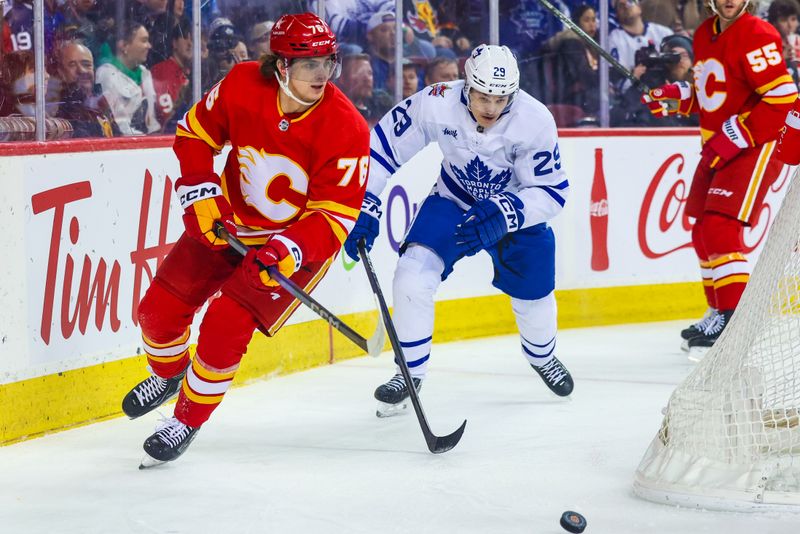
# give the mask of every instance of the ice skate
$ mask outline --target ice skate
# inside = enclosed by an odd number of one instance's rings
[[[156,375],[152,375],[133,388],[124,398],[122,402],[122,410],[130,419],[134,419],[146,414],[160,406],[176,396],[178,394],[182,380],[185,374],[185,370],[176,376],[168,379],[162,378]]]
[[[390,417],[402,413],[407,407],[407,400],[409,396],[409,391],[405,381],[403,375],[398,373],[386,383],[379,386],[375,391],[374,396],[380,402],[376,411],[376,417]],[[422,378],[411,377],[417,392],[421,389]]]
[[[734,310],[726,310],[718,312],[713,321],[707,325],[702,334],[696,336],[688,340],[689,354],[688,359],[693,362],[698,362],[702,360],[707,352],[714,344],[730,321]]]
[[[554,356],[549,362],[540,367],[531,364],[531,366],[539,375],[550,390],[558,396],[563,397],[569,396],[573,390],[574,386],[573,380],[569,372],[558,359]]]
[[[174,416],[162,421],[157,428],[155,433],[145,440],[143,447],[146,453],[141,462],[139,469],[144,469],[175,460],[183,454],[194,438],[199,428],[190,427],[178,421]]]
[[[688,343],[690,339],[699,335],[703,334],[704,331],[719,313],[719,311],[713,307],[709,307],[702,318],[697,322],[682,330],[680,335],[682,339],[681,350],[688,352],[689,350],[689,345]]]

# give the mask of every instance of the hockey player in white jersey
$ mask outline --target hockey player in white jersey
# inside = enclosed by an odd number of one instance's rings
[[[547,386],[558,396],[568,396],[574,388],[570,373],[556,357],[555,237],[547,222],[562,210],[570,188],[560,158],[555,121],[545,106],[519,88],[519,71],[513,54],[506,46],[482,45],[475,48],[465,63],[466,80],[434,84],[399,103],[378,122],[371,134],[371,162],[366,194],[356,226],[345,242],[345,253],[358,260],[357,243],[363,237],[369,250],[378,234],[381,202],[378,198],[392,175],[426,145],[437,141],[444,157],[436,186],[422,204],[402,245],[393,283],[395,327],[417,391],[425,377],[431,350],[434,321],[434,293],[460,259],[486,250],[493,260],[495,274],[493,285],[510,296],[520,335],[522,353]],[[376,390],[374,395],[382,404],[377,415],[390,415],[403,405],[409,390],[400,372]]]

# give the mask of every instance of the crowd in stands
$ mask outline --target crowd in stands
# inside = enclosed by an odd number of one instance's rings
[[[186,0],[44,0],[46,116],[70,122],[73,137],[104,137],[174,133],[176,124],[192,104],[193,26]],[[325,0],[326,18],[340,40],[341,75],[336,82],[372,126],[396,102],[431,84],[459,79],[468,52],[477,44],[488,41],[489,3],[470,0],[404,0],[401,94],[395,95],[395,47],[397,26],[394,0]],[[500,43],[510,46],[520,61],[523,88],[550,107],[560,127],[595,126],[600,105],[599,56],[595,49],[534,0],[499,0]],[[618,61],[649,87],[677,80],[691,81],[693,54],[691,35],[708,14],[702,0],[609,0],[609,48]],[[313,10],[315,2],[283,0],[207,0],[202,15],[200,87],[206,92],[240,61],[256,60],[269,53],[269,35],[275,20],[283,13]],[[3,117],[34,117],[35,102],[32,0],[5,0],[0,51],[0,136],[3,140]],[[783,36],[785,66],[798,83],[800,0],[774,0],[760,3],[760,12]],[[639,92],[626,77],[610,71],[611,126],[648,126],[656,124],[639,99]],[[551,0],[586,34],[598,41],[598,0]],[[694,118],[677,116],[658,122],[658,126],[696,126]]]

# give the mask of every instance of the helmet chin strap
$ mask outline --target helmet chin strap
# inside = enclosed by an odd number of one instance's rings
[[[307,102],[297,97],[293,93],[290,89],[288,84],[289,78],[289,69],[286,65],[286,76],[285,80],[280,77],[279,72],[275,72],[275,76],[282,90],[292,99],[298,103],[304,106],[309,106],[313,105],[317,101],[311,102]]]
[[[709,6],[714,13],[719,17],[726,20],[735,20],[745,12],[751,0],[745,0],[744,5],[736,15],[729,19],[723,16],[719,13],[717,9],[715,0],[709,0]]]

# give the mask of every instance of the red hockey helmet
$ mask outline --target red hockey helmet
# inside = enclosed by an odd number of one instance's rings
[[[276,55],[287,58],[297,58],[333,55],[337,53],[338,46],[336,37],[327,24],[314,13],[307,12],[300,14],[289,14],[281,16],[272,28],[270,39],[270,50]]]

